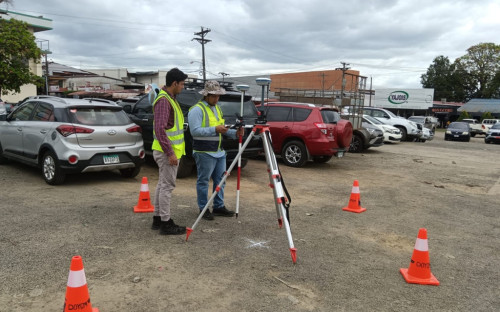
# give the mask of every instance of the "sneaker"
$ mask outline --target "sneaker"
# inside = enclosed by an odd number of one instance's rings
[[[203,215],[202,218],[206,220],[214,220],[214,217],[212,213],[207,209]],[[201,211],[200,212],[201,214]]]
[[[222,208],[213,209],[213,212],[212,212],[214,216],[217,216],[230,217],[234,216],[235,212],[233,211],[228,210],[224,205]]]
[[[153,230],[159,230],[161,225],[161,217],[159,216],[153,216],[153,222],[151,228]]]
[[[173,219],[169,219],[168,221],[161,221],[160,231],[159,234],[164,235],[176,235],[185,234],[186,232],[186,227],[182,226],[179,226],[174,223]]]

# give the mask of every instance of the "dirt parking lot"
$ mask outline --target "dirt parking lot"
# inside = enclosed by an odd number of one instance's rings
[[[398,143],[371,149],[362,154],[350,154],[323,164],[310,163],[304,168],[280,167],[291,197],[291,229],[297,253],[297,264],[292,263],[284,229],[278,229],[272,192],[269,188],[265,160],[251,160],[243,170],[240,218],[218,218],[214,221],[202,220],[187,242],[184,236],[165,237],[150,229],[152,214],[133,214],[133,206],[137,203],[142,175],[146,176],[153,195],[158,175],[154,164],[147,164],[136,179],[124,180],[116,173],[96,173],[69,177],[64,185],[55,187],[46,184],[37,170],[16,163],[0,166],[0,311],[62,311],[71,257],[77,254],[82,256],[93,306],[102,311],[450,311],[498,311],[500,304],[499,270],[500,222],[498,208],[500,204],[500,145],[485,145],[482,135],[467,142],[447,142],[439,131],[433,141],[424,143]],[[408,267],[419,228],[427,228],[432,272],[440,282],[440,286],[407,285],[398,270]],[[192,226],[196,218],[195,177],[179,180],[173,196],[173,216],[177,224]],[[356,178],[360,183],[361,203],[368,211],[358,214],[342,211],[348,202],[353,182]],[[234,173],[229,179],[226,188],[226,205],[234,209],[236,177]]]

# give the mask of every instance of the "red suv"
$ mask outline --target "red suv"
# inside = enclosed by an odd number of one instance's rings
[[[303,103],[273,102],[257,108],[267,116],[267,123],[270,127],[274,152],[282,157],[284,163],[289,166],[296,167],[301,167],[310,159],[318,163],[323,163],[329,161],[333,156],[340,157],[347,151],[351,142],[353,129],[350,122],[341,118],[337,110],[329,107],[318,107],[312,104]]]

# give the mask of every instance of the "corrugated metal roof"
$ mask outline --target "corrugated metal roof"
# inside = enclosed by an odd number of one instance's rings
[[[495,114],[500,114],[500,99],[472,99],[461,107],[456,110],[459,112],[465,111],[469,113],[484,113],[489,112]]]

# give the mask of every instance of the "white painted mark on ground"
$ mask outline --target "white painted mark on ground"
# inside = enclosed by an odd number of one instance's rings
[[[487,194],[490,195],[500,195],[500,177],[495,184],[489,189]]]
[[[248,241],[249,245],[246,246],[246,248],[270,248],[270,246],[266,246],[266,245],[268,242],[267,241],[263,241],[257,242],[253,240],[249,239],[245,239]]]

